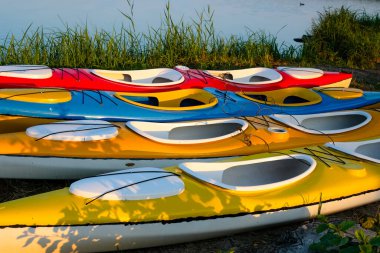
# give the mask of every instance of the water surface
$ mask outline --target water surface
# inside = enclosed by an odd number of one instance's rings
[[[236,35],[247,36],[248,31],[262,31],[276,36],[280,42],[292,43],[292,38],[301,36],[311,26],[312,20],[318,17],[318,13],[329,7],[335,8],[343,5],[354,10],[365,10],[369,14],[380,13],[380,1],[372,0],[248,0],[191,0],[175,0],[169,1],[172,17],[177,21],[182,19],[189,22],[193,19],[197,19],[197,14],[209,7],[214,11],[214,20],[215,28],[219,35],[224,36]],[[20,37],[27,27],[32,23],[32,30],[42,26],[47,31],[53,28],[63,29],[67,25],[71,26],[87,24],[90,30],[101,29],[110,31],[114,28],[119,29],[122,23],[127,24],[126,20],[120,12],[130,13],[130,9],[126,0],[43,0],[2,0],[0,12],[0,39],[4,39],[7,34],[14,34]],[[168,0],[135,0],[134,5],[134,18],[137,32],[146,32],[149,27],[157,28],[164,17],[164,10]]]

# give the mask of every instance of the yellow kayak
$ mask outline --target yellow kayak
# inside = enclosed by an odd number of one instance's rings
[[[73,183],[71,187],[0,204],[0,236],[2,240],[0,247],[1,252],[55,252],[68,251],[91,252],[109,251],[148,247],[203,239],[233,233],[315,217],[318,213],[329,214],[380,200],[380,168],[378,163],[355,156],[364,154],[368,157],[378,159],[378,155],[366,151],[380,148],[380,139],[370,143],[364,142],[358,144],[351,154],[326,146],[314,146],[237,158],[228,161],[207,163],[203,162],[186,162],[173,167],[163,169],[152,167],[134,168],[82,179]]]
[[[0,150],[1,176],[5,178],[43,178],[52,179],[79,178],[109,171],[146,166],[165,167],[172,166],[190,159],[195,161],[207,159],[211,161],[233,156],[239,156],[330,142],[350,141],[380,136],[380,129],[377,124],[380,120],[380,113],[376,111],[354,110],[320,114],[300,115],[273,115],[269,117],[236,118],[168,123],[161,123],[130,121],[126,123],[111,123],[99,120],[89,120],[50,122],[41,119],[23,118],[7,119],[0,122],[6,133],[0,135]],[[7,126],[11,127],[9,121],[13,123],[15,119],[22,126],[35,125],[19,132],[9,133]],[[46,124],[37,124],[41,120]]]

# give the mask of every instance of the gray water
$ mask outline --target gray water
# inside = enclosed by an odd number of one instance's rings
[[[343,5],[354,10],[364,10],[369,14],[380,13],[380,0],[231,0],[171,0],[170,4],[171,14],[176,21],[182,19],[187,22],[191,22],[191,19],[197,19],[197,14],[210,7],[214,12],[214,19],[215,29],[219,35],[224,36],[236,35],[246,37],[250,31],[268,33],[277,37],[278,42],[293,43],[293,38],[302,36],[311,25],[313,19],[318,18],[318,12],[322,12],[326,8],[337,8]],[[46,32],[52,29],[63,29],[67,26],[86,25],[93,31],[103,29],[111,32],[114,27],[117,31],[123,22],[126,26],[128,23],[120,12],[131,13],[127,0],[29,0],[0,0],[0,39],[4,39],[9,33],[20,37],[30,24],[32,30],[42,26]],[[164,17],[164,10],[168,0],[134,0],[134,19],[137,32],[146,32],[149,27],[157,28]]]

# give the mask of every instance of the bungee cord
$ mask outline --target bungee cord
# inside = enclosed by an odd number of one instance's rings
[[[148,173],[152,173],[152,172],[156,173],[160,173],[167,174],[167,175],[160,176],[146,179],[135,182],[118,187],[104,192],[95,197],[91,198],[89,198],[91,199],[84,204],[87,205],[100,198],[110,193],[123,189],[136,185],[147,182],[163,178],[172,177],[172,176],[181,177],[179,174],[167,171],[140,171],[138,172],[127,172],[117,173],[120,174],[141,173],[139,174]],[[108,176],[115,175],[114,173],[110,174],[107,174],[99,175],[100,177],[104,176]]]
[[[32,92],[28,92],[15,94],[5,97],[0,97],[0,100],[7,100],[15,97],[22,96],[32,95],[39,94],[53,93],[62,92],[67,92],[69,91],[63,88],[47,88],[50,90],[43,90]]]
[[[87,72],[82,70],[83,69],[75,68],[50,68],[53,70],[59,70],[61,73],[61,80],[65,79],[64,78],[64,74],[66,74],[70,76],[77,81],[80,81],[80,76],[81,74],[88,78],[91,81],[93,81],[93,78]],[[73,75],[75,74],[70,73],[69,69],[70,70],[72,70],[76,71],[76,76]]]
[[[356,161],[362,161],[362,159],[354,158],[355,157],[350,157],[334,154],[329,151],[325,148],[321,146],[317,146],[320,150],[313,149],[307,147],[303,148],[306,152],[295,150],[290,150],[290,151],[307,155],[311,155],[311,156],[315,157],[326,165],[326,166],[331,167],[331,165],[327,162],[323,160],[325,160],[345,165],[346,163],[343,159],[351,160]],[[317,153],[319,153],[327,156],[328,157],[318,155]]]
[[[59,134],[64,133],[69,133],[80,132],[94,130],[110,128],[114,127],[116,126],[110,125],[109,126],[97,127],[90,128],[78,129],[66,130],[58,131],[51,133],[45,135],[39,138],[35,139],[35,141],[38,141],[45,138],[50,136]]]
[[[82,104],[85,104],[85,96],[89,97],[90,98],[99,104],[103,104],[103,98],[105,98],[111,102],[115,105],[118,106],[118,103],[113,100],[110,96],[106,95],[105,96],[105,92],[102,92],[98,90],[93,90],[89,91],[83,90],[72,90],[73,92],[77,92],[82,94]],[[99,95],[99,100],[94,97],[88,93],[93,92]]]

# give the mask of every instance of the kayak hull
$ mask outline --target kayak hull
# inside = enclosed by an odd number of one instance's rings
[[[233,170],[239,175],[240,165],[259,163],[257,174],[253,171],[252,179],[267,178],[263,170],[267,170],[264,165],[266,161],[278,161],[278,165],[289,162],[303,168],[312,168],[311,173],[291,183],[264,190],[251,191],[231,190],[218,186],[211,181],[207,184],[200,176],[189,174],[182,168],[191,164],[151,171],[155,168],[141,168],[133,170],[125,170],[123,174],[113,173],[79,180],[67,188],[7,202],[0,204],[0,235],[3,240],[0,249],[5,252],[12,250],[26,252],[69,252],[73,251],[86,252],[96,252],[142,248],[199,240],[313,218],[319,214],[329,214],[375,202],[380,200],[379,164],[362,160],[358,160],[354,157],[321,147],[306,147],[293,150],[283,150],[280,155],[268,153],[218,162],[209,165],[210,170],[219,170],[221,166],[226,166],[225,172]],[[105,186],[109,184],[112,190],[114,186],[106,177],[114,177],[116,181],[120,175],[126,179],[134,177],[138,171],[144,175],[151,172],[167,173],[184,184],[183,190],[170,196],[144,199],[109,200],[96,197],[98,187],[84,182],[98,182]],[[126,186],[137,193],[142,189],[148,186],[146,181],[141,181],[137,189],[134,185]],[[158,178],[150,183],[157,195],[161,192]],[[90,196],[85,197],[73,189],[79,189],[84,186]],[[314,161],[314,165],[300,163],[296,161],[309,161]],[[269,178],[277,180],[277,175]],[[196,162],[191,166],[198,166]]]
[[[168,222],[157,222],[137,224],[100,224],[80,226],[64,226],[8,227],[0,229],[0,236],[5,243],[0,244],[0,251],[5,252],[48,252],[96,252],[115,251],[168,245],[206,239],[249,231],[272,226],[315,218],[319,213],[326,215],[338,212],[379,201],[380,197],[380,190],[361,193],[346,198],[327,201],[322,203],[322,207],[320,210],[320,203],[311,203],[301,207],[291,207],[269,212],[259,212],[251,214],[236,215],[223,217],[213,217],[209,219],[200,217],[198,219]]]

